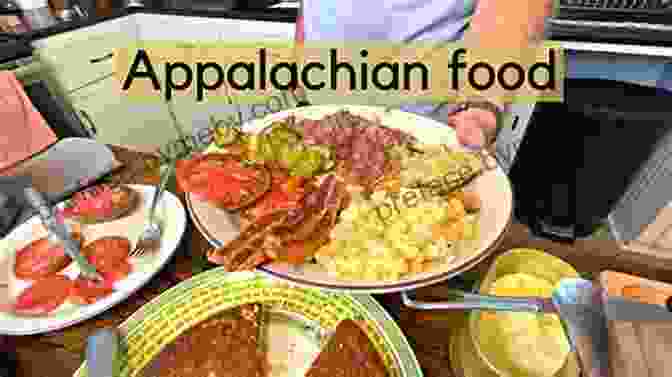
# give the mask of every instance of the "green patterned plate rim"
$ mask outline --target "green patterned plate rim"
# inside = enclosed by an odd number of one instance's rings
[[[309,288],[297,287],[285,282],[270,278],[258,272],[228,272],[221,267],[197,275],[171,288],[144,305],[119,326],[122,335],[122,345],[121,366],[117,377],[135,377],[162,349],[190,327],[220,312],[248,303],[262,303],[272,309],[294,313],[316,322],[323,328],[332,329],[343,319],[353,319],[361,321],[367,334],[382,357],[391,375],[395,377],[423,377],[421,368],[410,345],[398,326],[385,310],[370,295],[350,295]],[[87,377],[85,361],[72,377]]]

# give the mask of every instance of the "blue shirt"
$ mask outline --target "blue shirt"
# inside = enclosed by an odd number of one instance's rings
[[[474,0],[303,0],[303,10],[306,40],[369,40],[402,41],[424,40],[451,41],[459,39],[465,27],[466,20],[474,11]]]
[[[473,14],[476,0],[303,0],[305,41],[390,41],[455,41],[461,38],[467,26],[468,18]],[[423,105],[412,104],[401,107],[405,110],[427,115],[445,121],[443,111],[437,111],[437,105]],[[319,105],[322,101],[312,101]]]

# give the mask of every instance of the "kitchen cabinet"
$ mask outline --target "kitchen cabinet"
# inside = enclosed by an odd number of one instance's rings
[[[172,121],[164,103],[146,102],[130,99],[118,93],[117,87],[118,83],[114,78],[110,77],[71,93],[69,97],[71,104],[82,120],[90,126],[94,126],[97,132],[96,139],[107,144],[121,144],[141,146],[156,149],[178,138],[179,135],[172,125]]]
[[[34,41],[33,45],[36,49],[37,58],[42,62],[50,79],[50,83],[59,93],[66,94],[77,90],[113,74],[113,52],[115,48],[125,45],[137,37],[137,32],[134,21],[128,16],[98,24]]]
[[[133,41],[184,41],[197,43],[227,41],[289,40],[293,38],[294,27],[292,23],[254,21],[216,18],[150,14],[135,14],[34,41],[38,57],[50,86],[66,98],[78,112],[84,123],[92,123],[97,131],[97,139],[104,143],[141,145],[157,148],[178,138],[165,104],[158,101],[139,102],[120,95],[115,87],[113,60],[113,49]],[[236,111],[235,107],[227,106],[223,97],[217,101],[197,103],[195,98],[182,95],[174,98],[173,105],[177,117],[185,132],[191,133],[208,126],[209,114],[216,114],[221,118]],[[162,81],[164,77],[163,68],[156,66],[157,73]],[[243,108],[247,119],[250,108]]]
[[[294,23],[288,23],[230,19],[222,18],[194,17],[171,15],[161,15],[137,14],[135,20],[138,26],[138,39],[142,41],[163,41],[210,42],[220,42],[224,45],[228,42],[246,41],[257,42],[264,40],[273,41],[288,41],[293,39],[294,31]],[[226,99],[221,94],[217,94],[218,98],[199,103],[193,94],[188,95],[184,94],[174,97],[173,104],[177,118],[186,130],[194,133],[209,125],[208,118],[209,114],[218,114],[220,118],[235,111],[235,107],[226,104]],[[213,70],[206,72],[206,82],[212,82],[215,78]],[[165,77],[162,67],[156,67],[158,77]],[[185,78],[179,71],[175,76],[178,82]],[[243,112],[250,113],[250,106],[243,106]]]

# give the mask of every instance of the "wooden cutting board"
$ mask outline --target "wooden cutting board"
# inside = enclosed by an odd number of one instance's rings
[[[666,322],[634,322],[615,320],[609,320],[609,342],[612,377],[666,377],[672,375],[672,321]],[[608,297],[620,296],[650,304],[665,305],[668,297],[672,296],[672,285],[611,271],[606,271],[600,274],[600,284],[606,289]]]

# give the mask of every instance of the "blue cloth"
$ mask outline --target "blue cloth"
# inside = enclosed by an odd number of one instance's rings
[[[467,26],[468,17],[473,14],[475,7],[475,0],[303,0],[303,9],[305,41],[455,41],[461,38]],[[405,110],[426,115],[445,121],[447,106],[437,111],[437,105],[424,105],[410,104],[401,108]]]

